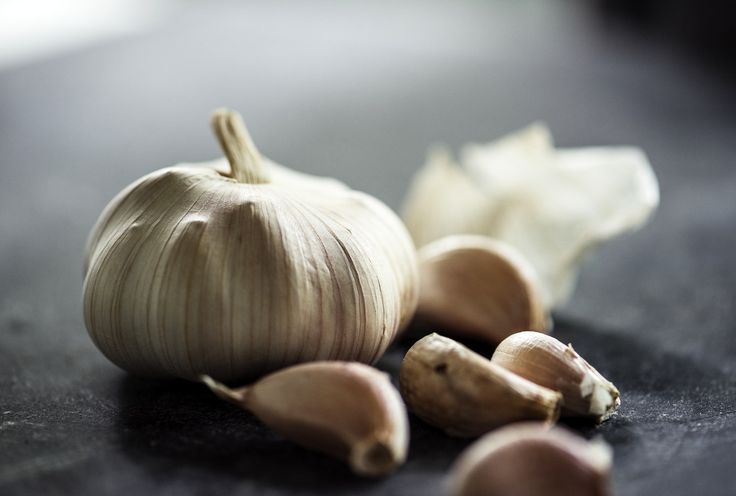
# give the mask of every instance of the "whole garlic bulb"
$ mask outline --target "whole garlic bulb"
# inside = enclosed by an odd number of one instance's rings
[[[212,125],[228,160],[174,166],[153,172],[125,188],[104,210],[89,238],[85,262],[84,309],[85,324],[95,344],[110,360],[128,371],[145,375],[174,376],[193,379],[203,372],[224,381],[254,377],[294,363],[329,359],[354,360],[369,363],[375,361],[412,317],[417,301],[417,272],[414,245],[400,220],[387,206],[371,196],[350,189],[338,181],[299,174],[260,157],[238,113],[221,110],[213,114]]]

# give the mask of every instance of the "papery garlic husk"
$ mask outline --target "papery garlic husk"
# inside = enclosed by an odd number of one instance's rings
[[[612,449],[602,440],[588,441],[561,428],[549,428],[541,423],[521,422],[504,427],[488,434],[477,441],[462,453],[452,468],[449,477],[449,495],[454,496],[610,496],[610,471],[612,463]]]
[[[412,317],[417,301],[417,273],[414,247],[401,221],[387,206],[369,195],[355,191],[336,181],[293,172],[260,156],[237,113],[219,110],[213,117],[212,125],[229,161],[177,165],[151,173],[124,189],[104,210],[89,239],[85,264],[84,311],[86,326],[96,345],[117,365],[136,374],[195,378],[204,372],[220,380],[243,380],[295,363],[328,359],[354,360],[369,363],[375,361]]]
[[[405,407],[398,392],[391,383],[388,375],[361,363],[335,362],[314,362],[290,367],[267,376],[246,388],[230,389],[206,376],[202,379],[217,395],[250,411],[270,428],[302,446],[345,460],[358,475],[381,476],[391,473],[405,461],[409,442],[408,420]]]
[[[555,149],[549,131],[544,125],[536,124],[487,145],[467,145],[463,150],[460,166],[446,150],[436,149],[430,154],[426,165],[415,177],[404,203],[403,218],[418,247],[450,234],[480,234],[504,241],[518,249],[534,266],[540,278],[545,306],[549,308],[561,305],[568,300],[574,288],[579,265],[587,253],[608,239],[636,229],[645,223],[659,202],[658,182],[643,151],[633,147],[599,147],[563,150]]]
[[[410,348],[402,363],[400,371],[400,391],[410,411],[428,423],[442,429],[450,435],[465,437],[476,436],[508,423],[521,420],[542,420],[553,424],[558,418],[562,399],[559,393],[531,382],[493,363],[454,340],[433,333],[421,339]]]
[[[529,331],[513,334],[500,343],[493,354],[491,361],[535,383],[560,392],[563,398],[562,417],[588,417],[600,422],[609,418],[620,407],[620,395],[618,389],[577,353],[570,344],[566,345],[551,336]]]
[[[439,239],[423,247],[418,253],[420,281],[419,298],[416,316],[431,325],[443,329],[446,334],[461,335],[497,343],[514,332],[531,329],[542,331],[549,329],[549,318],[543,306],[538,281],[533,267],[511,246],[484,236],[472,235],[456,235]]]

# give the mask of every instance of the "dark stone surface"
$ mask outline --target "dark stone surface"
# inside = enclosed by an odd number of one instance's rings
[[[620,387],[624,400],[619,414],[601,426],[573,425],[582,435],[602,435],[615,449],[614,479],[617,495],[727,495],[736,487],[736,172],[736,93],[725,81],[657,42],[605,27],[595,16],[568,3],[546,2],[323,3],[179,3],[163,24],[145,34],[32,65],[0,70],[0,494],[442,494],[442,474],[469,441],[449,438],[413,418],[410,461],[394,477],[378,481],[357,479],[340,463],[298,448],[264,429],[251,416],[213,398],[201,387],[180,382],[148,382],[127,376],[105,360],[88,339],[80,314],[82,244],[96,217],[111,196],[140,175],[173,162],[207,159],[219,153],[207,126],[208,112],[221,104],[241,109],[262,151],[278,161],[307,172],[336,176],[397,206],[428,145],[440,139],[455,147],[466,141],[490,139],[540,118],[548,122],[561,145],[636,144],[647,150],[662,184],[662,206],[647,229],[609,245],[585,266],[575,299],[557,314],[556,336],[569,342]],[[389,352],[380,365],[394,374],[411,334]]]

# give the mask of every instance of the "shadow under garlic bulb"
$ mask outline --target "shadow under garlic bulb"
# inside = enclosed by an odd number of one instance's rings
[[[102,213],[89,239],[85,260],[84,319],[93,341],[110,360],[126,370],[143,375],[172,376],[194,379],[202,373],[224,381],[252,378],[294,363],[318,360],[354,360],[367,363],[377,360],[413,315],[417,299],[417,273],[414,247],[399,218],[380,201],[333,180],[313,177],[288,170],[260,156],[237,113],[218,110],[211,122],[228,160],[181,165],[159,170],[143,177],[118,194]]]

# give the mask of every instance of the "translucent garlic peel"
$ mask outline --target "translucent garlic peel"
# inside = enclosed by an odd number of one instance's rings
[[[575,284],[578,268],[585,255],[600,243],[643,225],[659,203],[659,190],[656,177],[644,153],[635,147],[598,147],[556,150],[549,131],[543,124],[534,124],[518,132],[486,145],[468,144],[462,150],[460,166],[446,150],[430,152],[427,164],[416,176],[404,204],[403,217],[417,245],[421,246],[438,238],[453,234],[481,234],[507,242],[528,258],[537,271],[542,283],[545,303],[548,308],[560,305],[569,299]]]

